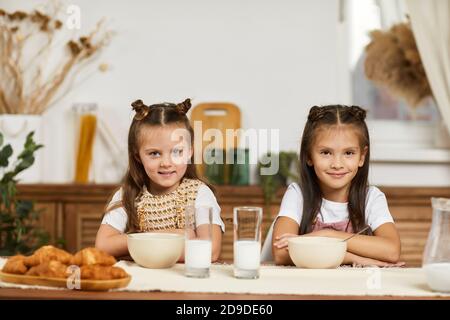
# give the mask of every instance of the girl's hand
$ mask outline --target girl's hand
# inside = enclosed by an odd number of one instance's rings
[[[329,229],[320,229],[322,230],[314,231],[303,235],[301,236],[312,237],[314,236],[319,237],[333,237],[333,232],[334,234],[335,230]]]
[[[286,247],[287,250],[288,243],[288,239],[292,237],[297,237],[300,235],[296,234],[286,233],[274,238],[277,240],[273,245],[279,249]]]
[[[347,251],[345,260],[349,261],[352,265],[354,267],[376,266],[379,267],[401,267],[405,266],[405,262],[390,263],[383,261],[365,257],[359,256],[348,252]]]
[[[280,248],[287,247],[288,243],[288,239],[292,237],[297,237],[300,235],[289,233],[285,233],[275,238],[276,242],[274,242],[274,246],[280,249]],[[323,230],[315,231],[307,234],[301,235],[304,236],[310,237],[315,236],[320,236],[324,237],[328,236],[332,236],[331,234],[333,230],[325,229],[321,229]]]

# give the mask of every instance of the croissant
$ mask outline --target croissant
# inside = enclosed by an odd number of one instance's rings
[[[110,266],[114,265],[117,261],[114,257],[102,251],[92,247],[90,247],[81,250],[74,255],[71,261],[71,264],[81,266],[97,264],[99,265]]]
[[[15,255],[17,256],[10,257],[7,261],[2,270],[2,272],[16,274],[24,274],[27,272],[28,268],[24,265],[24,260],[26,257],[22,255]]]
[[[122,268],[118,267],[111,266],[93,265],[85,265],[81,267],[81,279],[104,280],[120,279],[128,277],[128,275]]]
[[[102,251],[92,247],[83,249],[77,252],[74,256],[65,251],[49,245],[36,250],[33,255],[27,257],[22,255],[17,255],[9,258],[3,268],[2,272],[15,274],[44,277],[57,278],[66,278],[69,276],[68,265],[75,265],[79,267],[81,279],[100,280],[104,280],[121,279],[129,276],[122,268],[112,266],[117,262],[114,257]]]
[[[67,265],[63,264],[60,262],[56,260],[51,260],[53,261],[45,261],[42,263],[38,265],[31,268],[26,274],[32,276],[36,276],[56,278],[67,278],[68,276],[67,269]]]
[[[24,258],[24,264],[28,267],[36,266],[44,262],[51,261],[58,261],[64,264],[69,264],[72,258],[71,254],[63,250],[50,245],[42,247],[35,251],[33,255]]]

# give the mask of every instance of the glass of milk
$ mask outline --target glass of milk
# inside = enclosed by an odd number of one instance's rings
[[[212,254],[212,208],[207,206],[200,206],[188,205],[185,209],[185,275],[189,277],[204,278],[209,277]]]
[[[432,223],[425,249],[423,257],[423,269],[425,272],[427,283],[432,290],[442,292],[450,292],[450,199],[442,198],[432,198],[432,204],[433,210]]]
[[[258,207],[235,207],[233,210],[234,236],[234,275],[236,278],[251,279],[255,279],[259,278],[261,243],[262,208]]]

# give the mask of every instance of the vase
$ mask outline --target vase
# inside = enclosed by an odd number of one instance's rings
[[[13,154],[9,159],[9,164],[6,170],[8,171],[13,168],[18,156],[23,150],[27,135],[32,131],[34,131],[33,140],[38,144],[43,144],[42,123],[42,115],[1,114],[0,117],[0,131],[3,135],[4,141],[2,147],[8,144],[10,144],[13,150]],[[35,161],[32,166],[19,173],[16,178],[21,183],[38,183],[42,182],[43,160],[43,153],[41,148],[34,153]]]

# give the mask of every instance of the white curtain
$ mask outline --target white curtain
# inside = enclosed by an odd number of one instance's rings
[[[450,0],[406,0],[406,5],[411,21],[413,31],[425,70],[435,99],[448,131],[450,132]]]
[[[375,0],[380,10],[380,16],[382,29],[388,29],[395,24],[406,20],[406,11],[405,4],[403,0]]]

